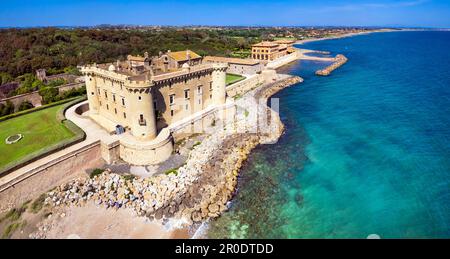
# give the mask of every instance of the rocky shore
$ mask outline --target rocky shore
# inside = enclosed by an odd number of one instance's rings
[[[329,66],[322,70],[320,70],[316,71],[316,75],[323,76],[327,76],[331,74],[331,72],[335,70],[347,62],[348,60],[344,55],[340,54],[339,53],[336,57],[334,62]]]
[[[93,202],[98,205],[116,209],[125,208],[133,209],[138,216],[145,216],[152,220],[165,221],[175,219],[183,225],[187,226],[220,216],[223,211],[227,210],[227,205],[235,191],[239,170],[246,159],[251,150],[260,144],[274,142],[280,137],[283,131],[283,125],[277,113],[267,106],[267,98],[288,86],[301,82],[301,78],[293,76],[285,76],[273,83],[264,85],[246,94],[237,104],[243,112],[236,115],[236,121],[216,130],[191,151],[185,165],[168,174],[162,174],[146,178],[141,178],[116,174],[108,170],[92,178],[80,178],[58,187],[48,193],[44,203],[52,207],[77,206],[82,206],[89,202]],[[258,114],[257,123],[247,119],[249,110],[254,111],[256,106]],[[42,233],[35,236],[45,237],[45,227],[40,227]],[[271,123],[260,124],[261,116],[266,116],[263,120]]]

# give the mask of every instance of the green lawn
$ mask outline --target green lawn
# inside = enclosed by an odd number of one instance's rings
[[[54,145],[63,140],[73,137],[75,134],[70,130],[64,126],[64,124],[57,120],[57,114],[59,110],[63,108],[66,103],[48,108],[17,117],[1,122],[0,123],[0,170],[12,162],[16,162],[35,152],[39,151],[47,147]],[[8,136],[21,133],[24,137],[18,142],[14,144],[8,145],[4,142]]]
[[[244,77],[239,75],[233,74],[226,74],[226,85],[229,85],[235,83],[244,79],[246,78]]]

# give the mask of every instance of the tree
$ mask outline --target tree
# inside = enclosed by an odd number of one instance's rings
[[[12,102],[8,100],[6,103],[7,104],[0,104],[0,117],[8,115],[14,113],[15,108],[13,103]]]
[[[1,72],[0,75],[1,80],[0,81],[0,85],[2,85],[13,81],[14,80],[12,76],[9,74],[5,72]]]
[[[18,111],[28,110],[29,109],[34,108],[33,104],[29,101],[24,101],[21,103],[20,104],[18,108]]]
[[[59,92],[58,88],[50,87],[44,87],[39,90],[39,94],[41,95],[43,104],[47,104],[52,102],[57,101],[60,99],[58,95],[59,93]]]

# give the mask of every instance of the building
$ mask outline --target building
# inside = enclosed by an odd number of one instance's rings
[[[279,40],[273,41],[274,43],[282,45],[283,44],[288,46],[286,47],[293,47],[293,45],[294,45],[296,41],[294,40],[285,39],[281,39]]]
[[[271,61],[275,60],[288,54],[287,49],[288,49],[288,45],[284,44],[280,44],[275,42],[264,41],[259,43],[252,45],[252,59]]]
[[[64,80],[68,83],[73,83],[77,81],[78,77],[78,76],[70,74],[65,74],[65,73],[48,76],[46,73],[46,69],[40,69],[36,70],[36,78],[44,83],[48,83],[55,80],[59,80],[63,79]]]
[[[207,56],[203,58],[203,63],[227,63],[228,67],[227,71],[228,73],[244,75],[253,75],[259,73],[263,70],[264,66],[259,60],[251,59],[230,58],[226,57]]]
[[[191,66],[199,65],[202,61],[202,57],[193,51],[187,50],[183,51],[179,51],[175,52],[168,51],[166,55],[168,56],[169,66],[170,69],[178,69],[182,67],[185,63],[188,63],[190,67]]]
[[[134,138],[143,141],[149,141],[155,139],[160,131],[167,126],[206,108],[212,105],[220,105],[225,103],[226,94],[225,89],[225,83],[227,64],[219,63],[214,64],[210,63],[202,64],[195,53],[188,51],[181,52],[169,52],[150,58],[147,53],[143,56],[128,56],[127,60],[106,64],[96,64],[85,66],[81,70],[85,77],[89,106],[89,116],[95,121],[110,132],[115,132],[118,125],[129,131]],[[187,54],[185,57],[181,53]]]

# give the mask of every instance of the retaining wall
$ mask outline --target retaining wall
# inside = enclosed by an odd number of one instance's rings
[[[41,106],[42,104],[42,98],[39,93],[39,91],[35,91],[33,92],[24,94],[11,97],[2,99],[1,98],[0,103],[4,104],[8,101],[12,102],[14,105],[16,109],[17,109],[20,104],[25,101],[28,101],[32,103],[34,107]],[[85,85],[83,84],[85,83],[71,83],[73,84],[69,84],[63,85],[58,87],[59,91],[60,92],[64,92],[73,89],[79,88]]]
[[[2,212],[18,206],[29,200],[34,199],[43,193],[48,191],[53,188],[77,177],[86,175],[87,170],[100,167],[104,165],[104,161],[101,157],[101,153],[100,142],[98,141],[80,148],[62,156],[49,161],[43,165],[34,169],[6,184],[0,186],[0,212]]]
[[[238,82],[231,85],[226,88],[227,95],[232,98],[239,95],[242,95],[247,92],[264,83],[264,79],[262,75],[261,74],[257,74],[249,77],[244,80]]]

